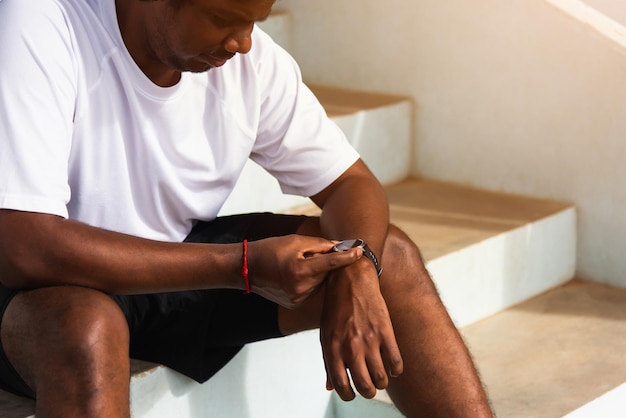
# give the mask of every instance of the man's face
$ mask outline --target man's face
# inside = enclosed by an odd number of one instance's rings
[[[187,0],[182,2],[173,0],[162,0],[153,3],[150,15],[146,20],[146,46],[151,56],[170,69],[180,71],[203,72],[222,65],[237,53],[247,53],[251,47],[251,34],[255,22],[266,19],[275,0]]]

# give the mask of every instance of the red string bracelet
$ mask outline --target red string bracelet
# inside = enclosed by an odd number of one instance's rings
[[[249,278],[248,262],[247,258],[248,242],[247,240],[243,240],[243,259],[242,274],[245,284],[245,292],[243,293],[247,294],[251,293]]]

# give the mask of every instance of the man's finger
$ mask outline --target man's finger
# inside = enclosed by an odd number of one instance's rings
[[[355,394],[351,386],[345,363],[337,356],[338,360],[333,360],[334,355],[329,355],[327,358],[325,355],[325,361],[328,379],[327,386],[335,389],[335,390],[342,400],[349,401],[355,398]],[[340,350],[338,341],[332,343],[336,353]],[[333,349],[329,349],[329,353],[333,351]]]
[[[328,367],[325,355],[321,356],[323,357],[324,365],[326,373],[326,388],[329,392],[330,391],[334,389],[328,369]]]
[[[380,351],[372,352],[371,355],[367,357],[367,368],[368,368],[371,380],[376,388],[381,390],[386,388],[389,382],[388,377],[388,373],[386,369]]]
[[[309,267],[314,274],[326,273],[336,269],[350,265],[362,257],[362,251],[359,247],[348,251],[336,252],[332,252],[313,257],[306,260],[309,265]]]
[[[322,254],[326,254],[332,252],[335,242],[320,238],[316,242],[312,243],[304,248],[301,249],[303,255],[306,258],[313,256]]]
[[[345,368],[341,370],[336,370],[331,373],[331,383],[333,387],[342,400],[347,401],[353,400],[356,396],[351,386],[349,377]]]
[[[376,388],[372,380],[366,363],[364,357],[359,359],[354,361],[354,362],[350,367],[350,371],[351,377],[357,391],[364,397],[368,399],[373,398],[376,394]]]
[[[386,336],[381,347],[381,352],[383,360],[388,372],[391,377],[396,377],[402,374],[403,370],[403,362],[401,354],[394,335],[392,331],[391,334]]]

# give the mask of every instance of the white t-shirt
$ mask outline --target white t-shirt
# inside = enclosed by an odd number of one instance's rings
[[[169,89],[156,86],[142,73],[125,49],[117,23],[114,0],[1,0],[0,9],[0,208],[55,214],[104,228],[153,239],[181,241],[196,221],[214,219],[229,194],[249,156],[276,177],[285,193],[309,196],[323,190],[359,157],[305,86],[294,60],[257,27],[253,32],[252,52],[234,57],[225,66],[200,74],[184,73],[180,82]]]

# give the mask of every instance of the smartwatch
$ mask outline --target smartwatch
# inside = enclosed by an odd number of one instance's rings
[[[341,241],[334,246],[333,249],[335,251],[346,251],[353,248],[361,248],[364,256],[371,260],[374,265],[377,272],[378,278],[382,274],[383,268],[380,267],[377,258],[366,243],[361,239],[351,239],[347,240]]]

